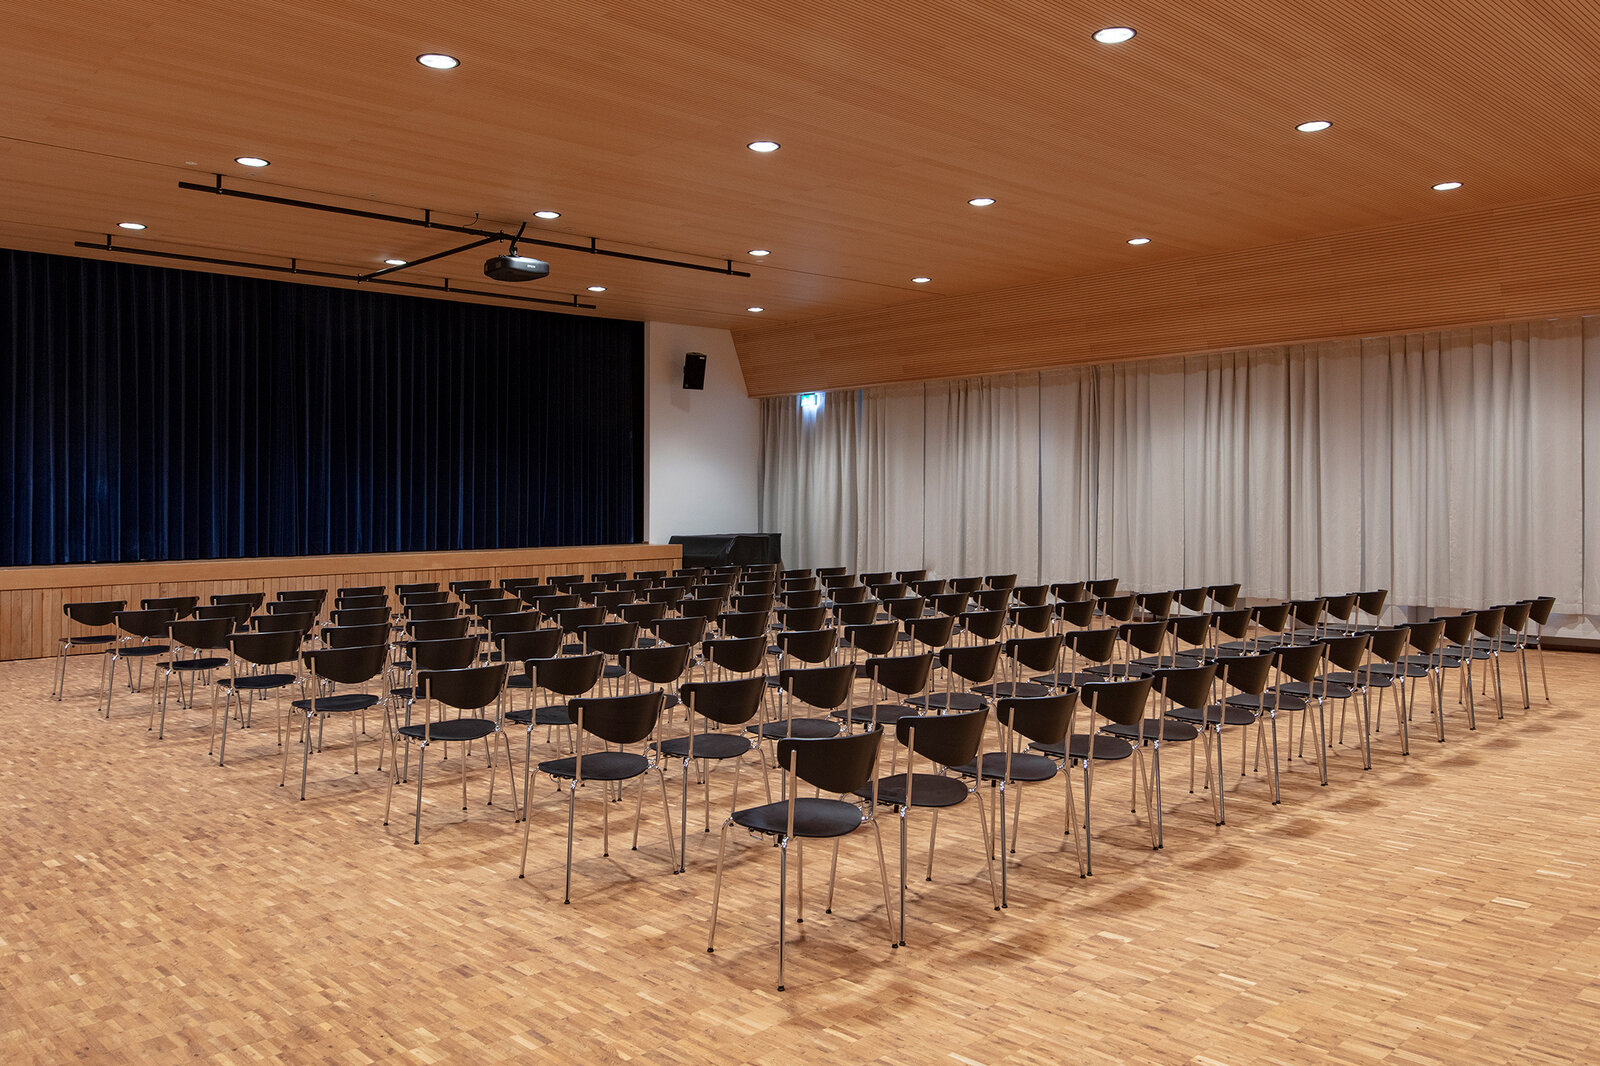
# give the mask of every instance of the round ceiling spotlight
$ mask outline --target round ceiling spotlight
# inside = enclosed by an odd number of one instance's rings
[[[993,205],[996,202],[994,198],[988,197],[977,197],[968,200],[969,205],[977,207],[985,207]]]
[[[1323,131],[1331,127],[1332,122],[1324,120],[1313,120],[1300,123],[1295,127],[1297,131],[1305,133],[1311,133]]]
[[[587,291],[594,293],[599,293],[607,291],[606,287],[601,285],[592,285],[587,287]]]
[[[771,153],[777,151],[781,146],[778,142],[767,140],[757,140],[747,144],[747,148],[753,152],[762,153]]]
[[[535,217],[544,220],[552,220],[561,217],[560,212],[548,210],[541,210],[534,213]]]
[[[1458,181],[1448,181],[1435,184],[1431,187],[1435,191],[1452,191],[1462,187],[1462,183]]]
[[[119,228],[130,230],[143,230],[147,228],[145,224],[137,222],[126,221],[118,223]]]
[[[1092,36],[1095,41],[1104,44],[1118,44],[1126,42],[1136,36],[1136,31],[1128,27],[1108,27],[1095,32]]]
[[[771,252],[765,249],[754,249],[747,252],[750,256],[759,258],[769,256]]]
[[[243,166],[255,168],[260,168],[270,166],[270,161],[264,158],[253,156],[242,156],[235,158],[235,162]]]
[[[1127,244],[1135,246],[1140,246],[1149,244],[1152,240],[1147,237],[1138,237],[1134,238],[1128,239]]]
[[[460,61],[455,57],[441,53],[424,53],[416,57],[416,61],[420,64],[431,69],[442,70],[454,69],[460,65]]]
[[[749,313],[758,313],[762,312],[766,309],[761,306],[751,306],[746,308]]]
[[[395,258],[388,258],[382,261],[387,265],[393,267],[398,267],[407,265],[408,261],[403,259]]]
[[[913,283],[920,284],[925,284],[930,282],[931,278],[924,276],[919,276],[911,279]]]

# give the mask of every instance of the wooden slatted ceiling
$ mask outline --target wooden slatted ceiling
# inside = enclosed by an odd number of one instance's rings
[[[1134,269],[1600,189],[1600,159],[1584,134],[1600,117],[1591,58],[1600,48],[1600,19],[1592,5],[1546,1],[1311,5],[1265,0],[1226,6],[1151,0],[1088,7],[1029,1],[976,8],[956,2],[763,6],[712,0],[683,9],[627,1],[530,7],[510,0],[302,0],[204,6],[167,0],[63,0],[8,8],[0,55],[6,123],[0,134],[0,244],[65,252],[131,218],[151,225],[127,243],[196,254],[239,254],[354,271],[450,246],[445,235],[178,192],[176,181],[220,172],[260,188],[512,223],[548,206],[564,213],[535,232],[600,237],[620,247],[736,259],[756,276],[742,280],[551,252],[552,278],[510,291],[584,295],[598,314],[743,329],[775,327],[1064,279],[1119,275]],[[416,272],[421,279],[483,282],[474,252]],[[1089,40],[1094,28],[1124,21],[1140,33],[1115,49]],[[412,58],[434,48],[460,56],[459,71],[427,71]],[[1319,136],[1296,134],[1294,123],[1319,116],[1336,124]],[[231,160],[248,152],[274,161],[268,171],[246,172]],[[785,144],[768,158],[742,147],[760,136]],[[1467,183],[1448,197],[1428,190],[1446,177]],[[982,193],[1000,201],[982,212],[964,202]],[[775,253],[757,264],[745,252],[759,246]]]
[[[1134,272],[1052,282],[848,315],[735,337],[747,388],[754,396],[833,389],[1356,335],[1391,333],[1600,309],[1600,194],[1446,219],[1406,224],[1270,248],[1181,260]]]

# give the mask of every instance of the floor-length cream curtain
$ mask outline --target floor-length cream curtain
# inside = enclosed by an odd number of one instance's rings
[[[763,532],[780,532],[783,562],[796,568],[848,564],[855,559],[858,532],[855,496],[858,412],[856,392],[825,393],[818,409],[803,409],[793,396],[763,401],[759,521]]]

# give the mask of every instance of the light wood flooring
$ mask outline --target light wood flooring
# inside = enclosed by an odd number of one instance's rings
[[[1598,657],[1550,653],[1551,700],[1509,700],[1504,722],[1481,700],[1477,733],[1452,706],[1447,744],[1434,743],[1418,717],[1410,758],[1401,758],[1388,720],[1365,774],[1351,746],[1330,753],[1330,786],[1319,788],[1311,761],[1285,763],[1282,806],[1271,807],[1265,774],[1239,775],[1237,739],[1230,735],[1227,826],[1214,826],[1205,793],[1188,794],[1185,749],[1167,751],[1165,850],[1150,851],[1143,814],[1129,814],[1127,763],[1096,774],[1094,877],[1081,881],[1063,837],[1060,781],[1027,792],[1006,912],[991,909],[973,813],[957,809],[941,819],[936,881],[911,880],[906,948],[889,948],[870,834],[844,842],[835,914],[821,914],[827,851],[817,847],[808,866],[806,923],[789,927],[788,991],[775,991],[776,851],[732,834],[716,954],[705,952],[718,824],[730,777],[713,778],[711,834],[691,819],[687,874],[670,875],[657,786],[647,797],[640,851],[626,848],[633,801],[612,807],[612,856],[600,858],[598,791],[580,796],[572,905],[561,904],[566,802],[547,780],[535,790],[528,878],[515,876],[520,841],[501,774],[500,806],[484,807],[485,772],[475,763],[464,815],[456,763],[431,759],[421,846],[411,844],[410,793],[397,790],[395,819],[383,828],[384,783],[368,745],[361,775],[351,775],[347,733],[330,726],[326,751],[312,758],[308,800],[279,785],[279,750],[269,727],[231,735],[226,768],[206,757],[206,709],[173,712],[164,742],[145,730],[144,701],[121,694],[109,723],[94,713],[93,658],[75,664],[64,703],[50,703],[47,661],[0,662],[0,1063],[724,1062],[957,1063],[1592,1063],[1600,1060],[1600,826]],[[926,853],[922,811],[910,847],[913,871]],[[896,824],[885,818],[884,841],[894,879]],[[759,777],[746,772],[740,800],[757,798]]]

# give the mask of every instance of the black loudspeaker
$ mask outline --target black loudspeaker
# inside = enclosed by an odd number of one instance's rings
[[[704,353],[690,352],[685,354],[685,361],[683,371],[683,388],[689,390],[704,390],[707,357]]]

